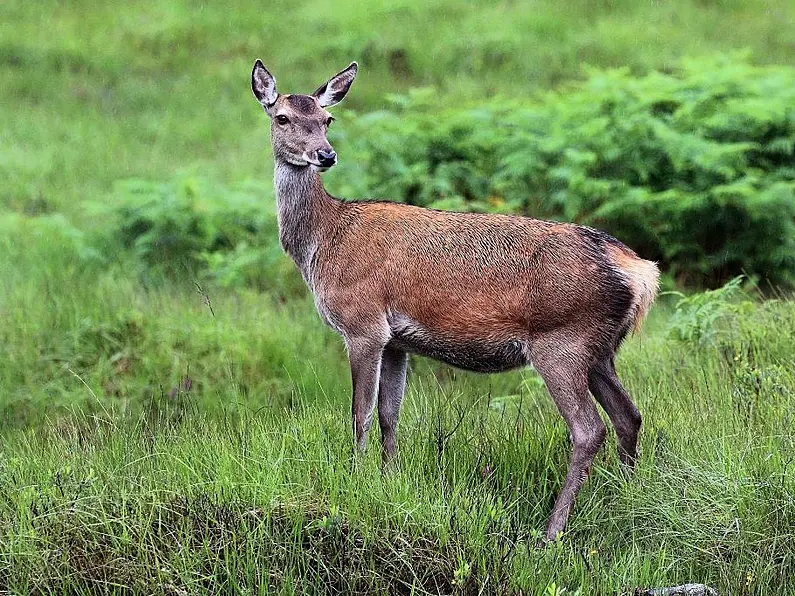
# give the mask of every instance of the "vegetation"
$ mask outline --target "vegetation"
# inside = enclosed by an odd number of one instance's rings
[[[674,0],[662,3],[627,0],[535,0],[531,3],[451,0],[374,0],[365,12],[355,0],[304,1],[237,2],[234,7],[180,0],[151,0],[143,5],[79,1],[64,3],[47,0],[36,8],[24,0],[5,0],[0,28],[0,119],[3,123],[0,204],[25,212],[60,211],[82,221],[84,200],[111,201],[113,184],[122,179],[171,180],[176,171],[201,172],[228,185],[250,178],[270,180],[265,117],[253,106],[248,81],[254,57],[261,57],[286,91],[309,92],[353,59],[361,61],[361,77],[343,106],[364,112],[387,107],[386,94],[403,93],[414,87],[435,87],[440,104],[482,103],[498,95],[520,99],[583,75],[583,65],[603,68],[629,66],[637,74],[674,68],[682,57],[708,55],[748,48],[756,64],[791,64],[794,8],[787,0]]]
[[[350,140],[353,149],[346,152],[344,142],[338,150],[356,157],[342,163],[346,192],[390,197],[425,206],[463,210],[496,210],[585,223],[614,233],[646,257],[656,260],[681,283],[715,285],[743,272],[761,277],[777,285],[795,282],[795,100],[795,70],[789,67],[756,68],[735,59],[687,61],[672,74],[654,73],[638,79],[625,70],[592,73],[584,84],[569,85],[537,102],[493,102],[473,108],[437,108],[424,93],[396,100],[395,109],[366,115],[340,133],[341,141]]]
[[[160,1],[123,5],[83,2],[33,4],[9,0],[0,19],[0,492],[0,594],[99,593],[431,593],[632,594],[636,588],[700,581],[731,594],[795,593],[793,449],[795,304],[782,294],[794,284],[793,141],[792,3],[780,1],[567,2],[374,2],[269,2],[219,6]],[[659,259],[680,291],[662,297],[641,334],[628,340],[617,365],[644,416],[639,468],[631,479],[619,467],[612,439],[601,454],[562,541],[540,550],[535,543],[565,473],[569,447],[566,429],[533,371],[479,377],[416,359],[399,432],[401,454],[395,471],[380,474],[376,428],[365,460],[352,462],[348,415],[350,382],[342,342],[320,322],[299,276],[278,247],[265,119],[247,89],[251,62],[264,59],[286,91],[308,91],[355,58],[363,70],[332,131],[342,163],[324,176],[331,190],[348,197],[376,196],[442,208],[508,211],[579,221],[608,229],[648,257]],[[759,280],[767,299],[735,275],[742,271]],[[693,295],[693,286],[727,284]]]
[[[117,325],[103,334],[107,351],[86,349],[88,332],[53,364],[46,349],[29,369],[12,354],[2,359],[49,381],[32,382],[44,394],[27,421],[46,414],[45,424],[19,424],[4,431],[0,491],[0,583],[13,593],[104,591],[179,594],[243,589],[256,593],[296,593],[320,588],[334,592],[496,593],[521,589],[530,593],[631,594],[635,588],[701,581],[730,594],[788,593],[795,566],[792,456],[795,379],[791,369],[795,310],[790,302],[742,300],[742,316],[720,306],[729,296],[714,298],[721,316],[702,316],[704,300],[681,301],[675,314],[653,317],[644,335],[630,340],[617,364],[645,417],[638,471],[629,479],[620,470],[612,439],[600,455],[564,539],[544,551],[534,548],[569,458],[566,429],[537,378],[528,372],[482,378],[416,362],[401,426],[401,452],[398,468],[381,476],[375,429],[367,459],[352,466],[344,356],[317,322],[310,303],[278,307],[247,291],[212,298],[215,318],[196,300],[189,308],[174,306],[189,296],[145,293],[103,277],[103,281],[60,309],[67,329],[71,321],[109,321],[103,314],[134,300],[141,327]],[[54,341],[53,319],[42,318],[29,334]],[[54,406],[76,400],[80,413],[59,416]],[[78,351],[88,352],[97,362],[78,362]]]

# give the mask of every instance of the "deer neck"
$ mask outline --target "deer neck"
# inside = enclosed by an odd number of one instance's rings
[[[296,166],[280,160],[276,162],[274,177],[280,238],[283,249],[293,259],[306,281],[310,283],[310,275],[318,248],[325,231],[333,221],[336,201],[326,191],[318,173],[308,166]]]

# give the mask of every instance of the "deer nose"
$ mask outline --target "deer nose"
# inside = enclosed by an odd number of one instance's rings
[[[319,150],[317,152],[319,164],[323,167],[329,167],[333,166],[336,162],[337,155],[333,150],[329,151]]]

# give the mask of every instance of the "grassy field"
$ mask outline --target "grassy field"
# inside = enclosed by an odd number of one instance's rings
[[[391,106],[386,96],[432,85],[434,102],[472,104],[544,91],[581,76],[584,66],[628,66],[637,73],[669,68],[680,58],[746,49],[756,64],[787,64],[793,52],[795,7],[786,1],[567,2],[373,2],[365,12],[356,2],[246,3],[230,7],[153,0],[127,5],[96,2],[11,2],[0,13],[0,594],[142,593],[176,595],[210,593],[424,593],[632,594],[636,588],[705,581],[725,594],[795,594],[795,482],[792,470],[795,405],[795,301],[703,294],[676,311],[676,296],[663,297],[641,334],[628,341],[617,365],[644,416],[639,467],[631,479],[621,472],[611,437],[579,499],[569,530],[560,542],[540,551],[535,545],[567,467],[569,444],[565,427],[532,370],[484,378],[415,359],[401,423],[399,463],[391,475],[380,474],[376,429],[365,461],[351,461],[348,370],[342,343],[321,322],[285,257],[275,260],[276,290],[209,284],[146,265],[107,238],[124,179],[164,182],[199,175],[226,190],[247,183],[273,224],[271,164],[265,120],[248,88],[251,63],[260,56],[287,90],[309,91],[354,58],[363,69],[346,105],[350,116]],[[345,186],[331,171],[326,178],[333,189]]]
[[[443,0],[427,3],[411,0],[370,2],[366,11],[355,1],[238,3],[233,10],[221,5],[157,0],[126,6],[104,2],[42,2],[34,9],[29,2],[10,0],[3,4],[0,26],[0,130],[2,145],[0,204],[19,210],[56,209],[80,220],[83,200],[110,200],[113,182],[121,178],[170,179],[176,171],[200,171],[230,182],[245,178],[270,179],[266,124],[250,93],[249,77],[254,58],[260,56],[286,91],[308,93],[355,58],[361,62],[361,75],[344,106],[363,111],[387,106],[386,95],[418,86],[437,86],[440,102],[481,102],[496,95],[523,96],[581,75],[585,66],[630,66],[638,72],[672,67],[680,57],[748,49],[757,63],[789,63],[793,50],[795,9],[790,2],[758,0],[648,2],[579,0],[563,4],[549,0],[536,0],[530,3]]]
[[[580,498],[569,530],[560,542],[540,551],[534,548],[566,468],[569,447],[566,429],[536,377],[530,371],[486,378],[416,362],[401,424],[401,453],[397,470],[381,476],[375,430],[367,459],[352,465],[345,365],[339,342],[321,328],[309,302],[283,306],[249,293],[214,297],[215,319],[192,294],[141,291],[109,276],[59,302],[58,321],[24,289],[11,297],[33,306],[37,321],[12,325],[12,335],[25,329],[38,349],[21,345],[5,354],[6,412],[0,478],[0,585],[13,593],[129,592],[177,594],[239,591],[250,593],[360,592],[435,593],[500,593],[519,590],[534,594],[632,594],[634,589],[701,580],[728,594],[791,594],[789,579],[795,571],[795,486],[792,471],[795,386],[791,363],[795,313],[792,302],[746,303],[741,316],[728,312],[714,325],[688,311],[656,313],[644,334],[629,341],[617,365],[645,417],[638,470],[632,479],[622,475],[611,437]],[[133,302],[139,322],[97,334],[108,343],[88,344],[82,321],[114,321]],[[25,367],[24,352],[39,352]]]

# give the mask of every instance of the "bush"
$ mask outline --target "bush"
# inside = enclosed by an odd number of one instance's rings
[[[208,279],[222,286],[246,285],[284,295],[295,295],[304,291],[303,283],[290,262],[284,258],[278,240],[278,228],[274,208],[263,201],[263,189],[250,184],[238,189],[228,189],[198,178],[182,178],[169,183],[129,180],[117,183],[113,205],[108,209],[112,224],[107,229],[107,241],[130,250],[141,265],[141,275],[164,274],[171,276]]]
[[[731,322],[737,317],[754,309],[754,303],[748,300],[738,300],[737,295],[741,292],[742,276],[738,276],[719,288],[686,296],[678,292],[671,292],[679,296],[668,324],[669,336],[686,343],[714,344],[717,339],[731,329]]]
[[[476,108],[438,108],[430,90],[419,90],[404,98],[393,98],[394,111],[372,113],[334,129],[346,182],[336,189],[350,195],[373,195],[441,209],[510,212],[579,222],[609,230],[648,258],[656,260],[682,284],[717,285],[741,273],[786,285],[795,285],[795,71],[788,67],[754,67],[735,57],[683,62],[677,72],[633,78],[626,69],[591,72],[588,80],[549,94],[534,102],[495,100]]]

